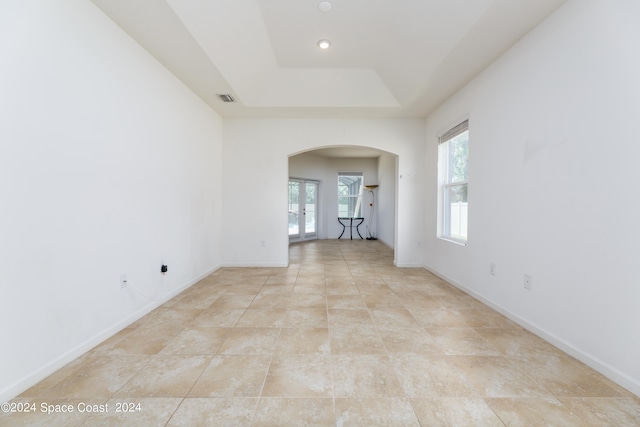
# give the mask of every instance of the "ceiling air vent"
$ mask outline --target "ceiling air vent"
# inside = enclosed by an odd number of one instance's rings
[[[228,94],[218,94],[218,96],[223,102],[232,103],[230,102],[235,102],[235,100],[232,95]]]

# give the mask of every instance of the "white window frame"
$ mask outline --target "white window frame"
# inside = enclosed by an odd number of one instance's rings
[[[355,200],[354,217],[363,217],[362,206],[362,202],[364,183],[364,176],[363,172],[338,172],[337,182],[338,186],[336,189],[338,197],[338,208],[340,207],[339,203],[340,197],[347,197]],[[357,193],[351,193],[347,195],[341,195],[339,191],[340,183],[340,176],[355,176],[361,178],[360,185]],[[338,210],[338,215],[340,216],[339,208]],[[357,212],[360,215],[356,215]]]
[[[438,234],[439,238],[461,244],[466,245],[468,241],[468,169],[466,179],[454,181],[449,181],[450,149],[450,142],[460,135],[469,132],[469,120],[465,119],[457,125],[453,127],[439,136],[438,153],[438,169],[439,173],[438,186],[438,215],[439,219]],[[466,186],[467,196],[467,201],[465,205],[460,204],[460,211],[457,213],[460,220],[464,214],[464,224],[460,223],[460,227],[464,226],[465,235],[453,235],[451,224],[452,218],[451,205],[448,201],[448,195],[452,188],[461,188]],[[469,159],[467,151],[467,168]]]

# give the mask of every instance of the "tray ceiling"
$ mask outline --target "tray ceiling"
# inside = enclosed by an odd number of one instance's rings
[[[98,7],[223,117],[424,117],[482,70],[567,0],[330,0],[331,10],[323,12],[317,0],[92,0]],[[237,102],[224,104],[217,94],[231,94]],[[331,48],[324,50],[316,45],[320,39],[331,40]]]

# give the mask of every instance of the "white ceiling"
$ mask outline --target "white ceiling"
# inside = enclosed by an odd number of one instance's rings
[[[482,70],[567,0],[331,0],[332,10],[323,13],[318,7],[319,0],[91,0],[223,117],[424,117]],[[231,104],[222,103],[217,94],[230,94],[238,101]],[[321,39],[329,39],[333,45],[327,50],[318,49],[317,41]]]

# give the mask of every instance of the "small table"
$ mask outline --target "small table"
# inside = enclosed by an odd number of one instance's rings
[[[354,224],[354,220],[359,221],[356,225],[355,223],[356,230],[361,239],[363,239],[363,238],[359,232],[359,226],[364,222],[364,218],[362,217],[338,217],[338,222],[343,226],[343,230],[339,237],[337,238],[339,239],[341,238],[345,231],[347,226],[350,227],[350,231],[351,239],[352,241],[353,237],[352,231]],[[342,222],[344,221],[349,221],[349,223],[347,224]]]

